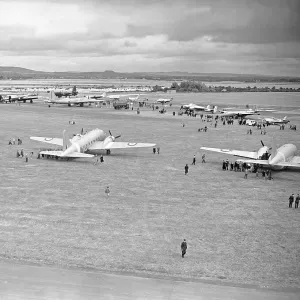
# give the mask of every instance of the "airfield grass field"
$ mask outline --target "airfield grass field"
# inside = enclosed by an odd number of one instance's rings
[[[1,206],[0,229],[1,242],[0,259],[60,267],[89,269],[112,272],[125,272],[144,275],[162,276],[250,285],[275,288],[300,288],[300,232],[299,225],[300,209],[288,209],[288,198],[291,193],[300,193],[300,172],[294,171],[274,172],[272,182],[250,173],[246,181],[241,172],[221,171],[222,160],[235,158],[216,153],[206,152],[206,163],[201,163],[201,146],[251,150],[256,150],[261,146],[260,139],[269,146],[275,133],[278,146],[287,143],[293,143],[299,148],[299,131],[281,130],[275,126],[267,128],[267,135],[261,135],[259,130],[253,129],[253,135],[246,135],[247,127],[238,124],[212,127],[209,122],[207,134],[196,130],[207,125],[198,118],[172,116],[171,111],[178,111],[177,106],[169,108],[166,116],[142,107],[138,116],[135,111],[117,111],[107,108],[54,106],[50,108],[39,104],[0,105],[0,141],[1,147],[0,202]],[[82,127],[87,130],[99,128],[105,131],[111,130],[114,135],[123,134],[119,141],[138,142],[155,142],[160,148],[160,154],[153,154],[151,148],[115,151],[109,156],[104,156],[104,164],[94,165],[94,159],[81,159],[70,161],[35,159],[39,148],[56,148],[50,145],[31,141],[29,136],[61,137],[64,128],[71,133],[79,133]],[[262,102],[262,106],[288,107],[288,116],[299,129],[300,122],[300,94],[287,95],[286,102],[281,102],[275,97],[283,97],[264,93],[271,101]],[[27,164],[24,158],[16,158],[16,151],[22,148],[28,153],[34,150],[34,156]],[[181,258],[180,243],[187,238],[188,248],[186,258]],[[8,146],[8,139],[20,137],[23,141],[23,146]],[[244,105],[251,102],[252,94],[242,94],[239,103]],[[187,162],[190,168],[188,175],[184,176],[184,166]],[[104,191],[106,186],[110,187],[111,195],[106,197]],[[185,103],[184,96],[176,96],[178,103]],[[194,153],[197,158],[196,166],[191,165]],[[217,95],[216,102],[228,103]],[[230,95],[223,95],[231,105]],[[76,125],[68,125],[69,120],[74,120]]]

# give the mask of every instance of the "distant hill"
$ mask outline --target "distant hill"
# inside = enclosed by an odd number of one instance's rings
[[[137,79],[160,80],[166,80],[175,81],[186,80],[209,81],[231,81],[254,82],[258,81],[271,82],[285,81],[296,82],[300,82],[300,77],[277,76],[273,76],[249,74],[214,73],[193,73],[177,71],[169,72],[134,72],[132,73],[116,72],[112,70],[107,70],[103,72],[49,72],[37,71],[19,67],[4,66],[0,66],[0,80],[11,79]]]
[[[18,67],[2,66],[0,66],[0,74],[3,73],[16,73],[27,74],[31,73],[29,74],[38,73],[42,73],[44,72],[32,70],[24,68]]]

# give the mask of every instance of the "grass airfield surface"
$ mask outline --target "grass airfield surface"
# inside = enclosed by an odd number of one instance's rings
[[[249,173],[248,180],[243,179],[243,173],[221,170],[221,160],[232,157],[206,151],[207,164],[201,164],[201,146],[251,150],[258,149],[262,138],[265,144],[271,144],[273,134],[276,134],[277,144],[293,143],[300,149],[299,133],[288,129],[281,131],[275,126],[269,127],[264,137],[255,128],[252,136],[245,134],[249,127],[236,125],[219,125],[216,129],[208,125],[208,133],[197,132],[198,128],[206,126],[197,118],[171,116],[171,112],[179,109],[169,108],[166,115],[141,108],[141,115],[131,111],[117,111],[105,108],[55,106],[50,108],[40,104],[0,105],[1,171],[1,216],[0,223],[1,243],[0,258],[16,261],[55,266],[167,276],[191,279],[203,279],[236,284],[247,284],[263,287],[299,287],[300,272],[299,261],[300,232],[299,227],[300,210],[288,209],[288,198],[291,193],[299,193],[300,172],[290,171],[273,173],[274,181],[265,181]],[[152,148],[113,151],[112,155],[104,157],[104,164],[95,166],[92,160],[59,161],[33,158],[28,162],[15,156],[17,149],[24,148],[25,152],[36,151],[49,145],[29,140],[29,136],[61,137],[63,129],[68,128],[70,133],[79,133],[82,127],[87,130],[100,128],[106,131],[111,130],[114,135],[123,134],[119,141],[138,142],[155,142],[160,148],[160,154],[152,155]],[[291,122],[300,126],[300,114],[295,113],[300,107],[299,94],[294,94],[294,98],[283,103],[275,99],[276,105],[289,107]],[[183,238],[187,239],[188,245],[187,256],[182,260],[180,253],[180,244]],[[23,146],[8,146],[8,140],[13,137],[23,139]],[[105,197],[104,189],[109,184],[112,193],[109,198]],[[186,163],[190,165],[189,175],[184,176],[184,167]],[[190,166],[195,153],[197,158],[196,166]],[[250,99],[241,96],[242,103],[248,104]],[[76,125],[68,125],[68,120],[75,120]],[[200,102],[198,93],[192,102]],[[262,104],[269,107],[275,102]],[[186,103],[182,97],[179,103]],[[183,120],[186,126],[181,126]]]

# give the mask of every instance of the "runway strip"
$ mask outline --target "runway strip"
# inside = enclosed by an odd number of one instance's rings
[[[299,293],[295,292],[279,292],[268,290],[259,290],[247,288],[217,285],[206,283],[178,281],[174,280],[147,278],[108,274],[97,272],[78,271],[46,267],[22,265],[9,262],[0,262],[0,299],[65,299],[83,299],[87,300],[92,299],[120,299],[124,300],[129,299],[195,299],[253,299],[257,300],[262,299],[266,300],[287,299],[299,299]]]

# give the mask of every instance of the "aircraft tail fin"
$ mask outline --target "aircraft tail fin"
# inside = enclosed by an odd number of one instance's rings
[[[66,130],[64,130],[63,133],[63,151],[65,151],[71,144],[68,137]]]
[[[52,91],[51,89],[50,94],[49,100],[51,100],[52,101],[56,99],[55,91],[53,89]]]
[[[218,107],[216,106],[214,106],[213,113],[217,113],[218,111]]]
[[[276,156],[277,152],[277,149],[275,137],[274,136],[272,143],[271,155],[269,159],[271,159]]]
[[[77,90],[75,85],[72,90],[72,95],[77,95]]]
[[[286,121],[287,120],[287,116],[286,115],[283,119],[283,121]]]

